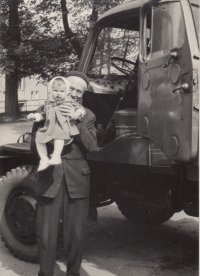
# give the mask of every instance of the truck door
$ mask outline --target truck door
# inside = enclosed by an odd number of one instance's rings
[[[186,162],[193,160],[197,156],[198,144],[198,72],[198,61],[197,57],[198,53],[198,42],[192,13],[190,3],[186,0],[180,1],[162,1],[155,5],[145,4],[141,10],[140,33],[140,51],[139,78],[138,119],[138,134],[154,140],[167,155],[172,160]]]

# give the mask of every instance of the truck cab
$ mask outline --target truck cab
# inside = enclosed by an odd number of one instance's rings
[[[103,188],[102,195],[109,190],[109,195],[119,202],[132,201],[129,207],[122,206],[121,209],[138,209],[139,214],[143,208],[147,212],[147,206],[160,205],[169,210],[171,214],[184,209],[188,215],[198,215],[198,128],[199,122],[198,91],[199,49],[198,38],[199,28],[198,17],[199,7],[197,1],[182,0],[178,1],[149,1],[145,3],[139,0],[129,2],[107,11],[94,26],[86,42],[78,70],[85,72],[90,80],[90,86],[84,95],[83,104],[96,114],[99,133],[99,145],[96,151],[88,154],[88,159],[94,172],[98,175],[106,175],[106,179],[101,179]],[[167,198],[170,208],[164,203]]]
[[[143,5],[143,1],[133,1],[110,10],[104,14],[94,27],[86,43],[78,70],[84,71],[91,79],[90,98],[87,103],[97,116],[97,122],[106,127],[114,109],[116,113],[113,118],[113,123],[126,112],[115,110],[115,100],[125,88],[130,78],[132,79],[126,92],[122,103],[119,109],[127,110],[133,118],[130,128],[135,125],[136,129],[132,128],[132,132],[136,131],[140,138],[148,138],[152,149],[157,145],[166,157],[166,164],[184,163],[194,161],[198,153],[198,47],[197,30],[198,26],[197,17],[198,9],[196,5],[187,1],[158,1],[156,5],[150,2]],[[115,139],[120,136],[116,133]],[[129,130],[124,130],[124,134]],[[109,110],[106,110],[107,105]]]

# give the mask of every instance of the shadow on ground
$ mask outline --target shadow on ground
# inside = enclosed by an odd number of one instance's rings
[[[99,209],[99,220],[97,225],[89,231],[85,249],[84,259],[82,265],[81,272],[81,276],[175,276],[198,276],[198,222],[187,216],[182,216],[176,215],[176,220],[170,220],[159,227],[154,229],[150,228],[140,229],[136,227],[122,216],[115,205],[111,205]],[[1,264],[0,271],[0,275],[9,276],[32,276],[36,276],[40,265],[27,263],[15,259],[1,243],[0,250],[0,258]],[[65,276],[64,256],[61,253],[55,267],[55,276]]]

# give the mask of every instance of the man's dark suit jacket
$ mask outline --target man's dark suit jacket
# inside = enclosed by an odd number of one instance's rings
[[[46,170],[37,173],[36,192],[38,196],[42,196],[50,198],[54,198],[55,197],[62,182],[64,176],[68,191],[71,198],[83,198],[89,196],[90,182],[90,170],[88,164],[86,160],[86,153],[95,150],[97,143],[96,134],[96,130],[94,126],[95,120],[95,116],[90,110],[85,108],[86,114],[82,121],[77,123],[77,127],[80,133],[80,134],[76,136],[74,140],[71,144],[64,146],[62,154],[62,164],[57,165],[48,167]],[[45,122],[33,123],[31,149],[33,153],[36,153],[35,138],[36,133],[39,127]],[[48,145],[48,151],[52,153],[53,149],[51,145]],[[41,108],[37,110],[41,113]]]

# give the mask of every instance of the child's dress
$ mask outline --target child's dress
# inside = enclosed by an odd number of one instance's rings
[[[46,143],[56,138],[71,141],[71,140],[75,135],[79,134],[79,132],[75,124],[75,120],[71,120],[67,115],[66,117],[62,115],[59,109],[59,106],[61,103],[47,101],[45,104],[44,108],[44,112],[46,116],[45,121],[44,127],[38,130],[36,137],[37,141],[41,143]],[[71,101],[66,101],[71,103],[75,108],[75,110],[80,109],[82,106],[71,99],[69,100]]]

